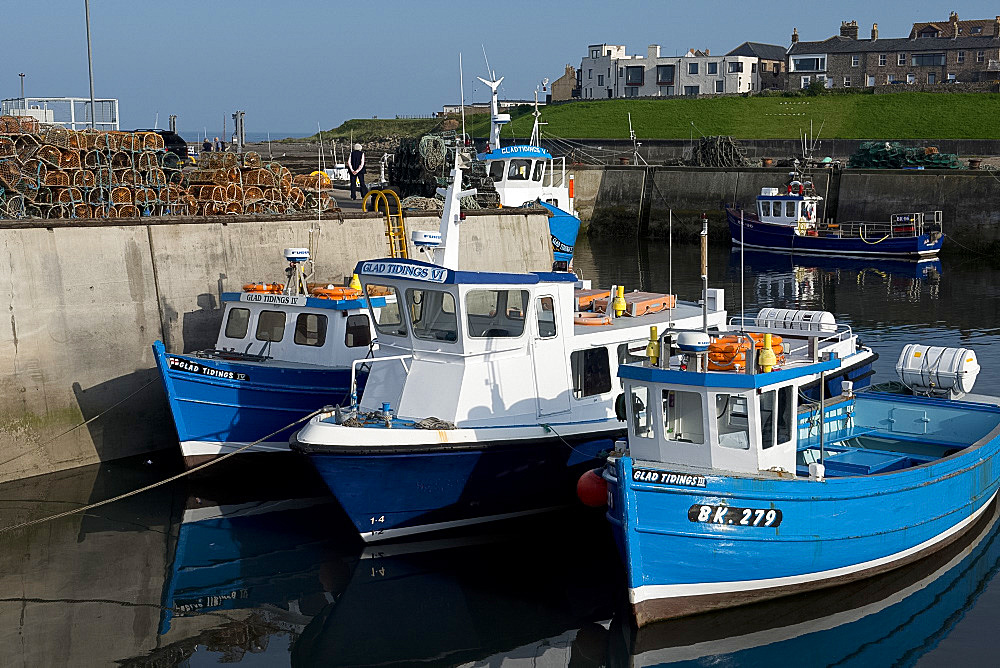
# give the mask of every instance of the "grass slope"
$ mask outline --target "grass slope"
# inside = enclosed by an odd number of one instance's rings
[[[910,92],[880,95],[850,94],[789,97],[737,97],[692,99],[583,101],[543,108],[544,133],[565,138],[628,138],[628,112],[637,136],[642,139],[686,139],[693,135],[729,135],[745,139],[797,138],[813,124],[815,133],[822,127],[822,138],[877,139],[1000,139],[1000,94],[970,93],[920,93]],[[504,128],[503,137],[529,137],[533,118],[522,112]],[[475,137],[488,137],[488,117],[477,116],[471,130]]]
[[[335,139],[350,139],[353,135],[354,141],[363,142],[392,135],[409,136],[420,136],[436,130],[441,123],[442,119],[433,118],[431,119],[354,119],[346,121],[336,128],[322,132],[324,141]],[[317,141],[317,135],[315,134],[309,137],[285,140],[290,142]]]

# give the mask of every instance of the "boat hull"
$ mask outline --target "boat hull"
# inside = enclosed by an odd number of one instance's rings
[[[943,242],[943,235],[933,240],[926,234],[917,236],[882,238],[867,240],[855,237],[812,236],[796,234],[793,226],[762,222],[752,213],[744,211],[741,230],[741,211],[727,207],[726,212],[732,243],[745,247],[803,253],[865,257],[869,256],[880,257],[914,258],[935,256],[940,250]]]
[[[571,264],[574,249],[581,223],[579,218],[556,206],[545,202],[538,203],[549,212],[549,228],[553,250],[554,262]]]
[[[313,411],[326,405],[346,404],[349,396],[350,374],[348,369],[291,368],[166,353],[163,344],[158,341],[152,347],[165,390],[185,462],[190,466],[232,451],[266,437],[264,441],[247,449],[245,453],[289,453],[288,440],[298,425],[292,425]]]
[[[578,476],[602,462],[601,454],[611,450],[620,430],[602,434],[510,440],[493,440],[459,445],[360,447],[319,445],[293,440],[293,448],[308,455],[313,465],[365,540],[370,542],[512,518],[566,505],[574,500]]]
[[[608,516],[626,566],[630,602],[638,625],[846,583],[893,569],[916,560],[952,542],[972,526],[996,495],[998,483],[1000,431],[997,427],[980,444],[931,463],[882,474],[828,478],[822,482],[805,478],[685,473],[634,462],[628,455],[611,459],[603,474],[610,487]],[[775,513],[768,527],[769,510]]]

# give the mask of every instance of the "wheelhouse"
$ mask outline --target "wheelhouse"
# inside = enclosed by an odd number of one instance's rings
[[[764,222],[788,225],[795,225],[802,223],[815,224],[821,214],[820,205],[821,199],[815,196],[794,194],[778,194],[778,188],[763,188],[761,195],[757,197],[757,217]]]
[[[564,157],[555,158],[542,147],[527,145],[519,145],[500,148],[487,153],[478,154],[477,159],[487,162],[487,172],[496,185],[503,206],[518,206],[530,201],[538,200],[569,211],[571,204],[569,200],[568,182]]]

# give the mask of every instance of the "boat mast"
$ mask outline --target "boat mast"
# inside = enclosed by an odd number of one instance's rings
[[[456,151],[455,167],[451,172],[452,181],[448,188],[437,188],[436,193],[444,197],[444,208],[442,214],[440,228],[440,243],[431,250],[434,263],[448,269],[457,270],[459,262],[459,226],[461,219],[461,197],[473,196],[477,193],[477,189],[461,190],[462,180],[462,168],[459,156]]]
[[[502,126],[510,121],[510,114],[499,114],[498,89],[504,77],[496,79],[495,74],[491,72],[489,80],[478,77],[477,78],[491,89],[491,115],[490,150],[496,150],[500,148],[500,134]]]

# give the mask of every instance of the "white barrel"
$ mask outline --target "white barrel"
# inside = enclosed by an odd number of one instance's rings
[[[959,398],[972,390],[980,369],[975,352],[966,348],[949,348],[916,344],[908,344],[903,348],[896,365],[896,372],[902,383],[918,394],[923,394]]]
[[[817,332],[827,332],[831,333],[836,331],[836,319],[832,313],[824,311],[814,311],[791,309],[764,308],[757,314],[756,321],[757,326],[776,328],[795,329]]]

